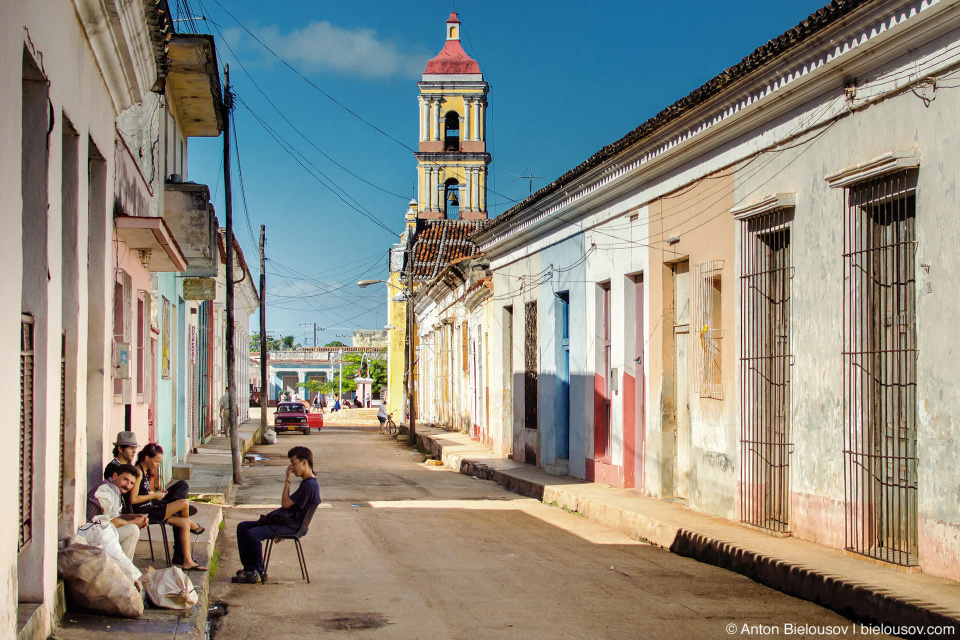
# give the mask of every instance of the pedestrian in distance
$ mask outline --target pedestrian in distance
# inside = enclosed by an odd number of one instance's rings
[[[377,417],[379,421],[380,425],[380,434],[384,433],[384,429],[385,425],[388,415],[387,408],[385,403],[381,403],[378,410]]]
[[[325,411],[327,404],[326,398],[324,394],[318,394],[320,411],[321,414],[325,413]]]
[[[232,579],[232,583],[266,583],[267,575],[263,559],[262,542],[277,536],[292,535],[299,530],[308,511],[321,502],[318,483],[313,468],[313,453],[308,447],[296,446],[287,451],[290,464],[286,469],[286,478],[282,492],[280,508],[263,515],[256,521],[245,521],[238,524],[237,531],[237,541],[240,558],[243,567]],[[291,493],[292,476],[300,477],[301,481],[295,492]]]
[[[334,412],[338,412],[341,408],[340,400],[339,396],[334,396],[335,399],[332,411]]]

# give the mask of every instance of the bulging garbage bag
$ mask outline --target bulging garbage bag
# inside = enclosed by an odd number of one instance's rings
[[[129,618],[139,618],[143,612],[143,602],[134,584],[121,569],[118,563],[101,548],[86,544],[73,543],[58,552],[57,563],[58,572],[64,580],[66,591],[72,601],[85,608],[110,615]]]
[[[264,434],[264,439],[267,444],[275,444],[277,440],[277,435],[275,431],[269,428]]]
[[[141,581],[147,596],[155,606],[172,609],[188,610],[198,603],[199,597],[189,577],[177,566],[154,571],[150,570],[143,574]]]

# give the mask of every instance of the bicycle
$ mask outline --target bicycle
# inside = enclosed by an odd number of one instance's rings
[[[398,428],[397,424],[393,421],[392,416],[390,412],[384,425],[384,428],[387,434],[393,436],[398,433]]]

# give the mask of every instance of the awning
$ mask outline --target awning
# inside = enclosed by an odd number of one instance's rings
[[[148,272],[183,272],[188,268],[186,259],[163,218],[157,217],[139,217],[123,215],[115,217],[114,223],[118,239],[124,243],[128,251],[149,251]]]

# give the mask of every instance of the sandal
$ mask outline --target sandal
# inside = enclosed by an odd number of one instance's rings
[[[204,566],[200,564],[195,565],[190,567],[182,567],[183,571],[191,571],[204,572],[208,571],[208,567]]]
[[[206,531],[205,527],[201,526],[200,526],[196,529],[190,529],[190,533],[193,534],[198,535],[202,534]]]

